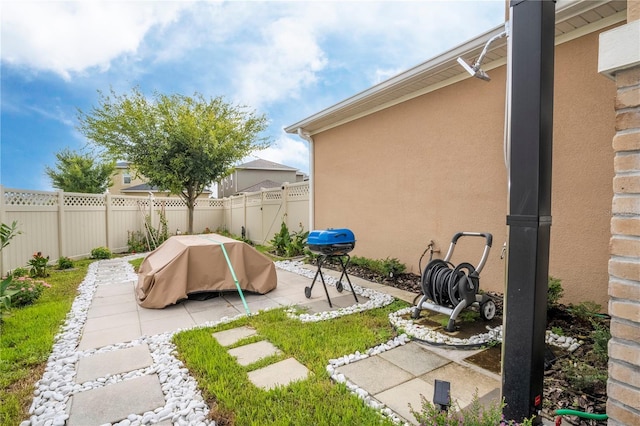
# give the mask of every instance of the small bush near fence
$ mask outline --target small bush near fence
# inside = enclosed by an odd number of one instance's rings
[[[66,257],[63,256],[58,259],[58,269],[61,270],[70,269],[74,267],[74,263],[73,262],[70,258]]]
[[[98,247],[91,250],[91,258],[94,259],[109,259],[112,257],[112,253],[108,248],[104,247]]]
[[[31,267],[30,272],[31,277],[43,278],[48,276],[47,268],[49,259],[49,256],[44,257],[41,252],[36,252],[28,262],[28,265]]]
[[[306,242],[309,232],[304,230],[302,224],[300,224],[300,230],[296,232],[290,233],[288,228],[285,222],[282,222],[280,231],[277,233],[271,241],[274,253],[278,256],[293,257],[303,255],[304,253]]]

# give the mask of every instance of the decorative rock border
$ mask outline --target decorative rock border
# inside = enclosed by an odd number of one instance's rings
[[[366,405],[378,411],[384,416],[396,423],[402,423],[406,425],[396,413],[384,404],[374,398],[365,390],[345,378],[344,374],[336,372],[336,368],[374,356],[410,342],[411,339],[405,334],[401,334],[393,339],[369,349],[363,355],[358,351],[336,359],[330,359],[325,369],[334,382],[345,384],[348,390],[363,400]]]
[[[401,317],[410,313],[414,307],[408,307],[389,314],[389,319],[392,325],[397,329],[402,331],[413,338],[430,344],[456,347],[468,349],[478,347],[496,342],[502,342],[502,326],[498,326],[494,328],[487,327],[487,333],[478,334],[467,339],[462,339],[449,336],[415,323],[410,319],[405,319]],[[565,349],[570,352],[574,351],[584,342],[568,336],[560,336],[547,330],[545,338],[546,343],[558,347]]]
[[[183,330],[150,336],[145,336],[127,343],[120,343],[96,349],[77,351],[82,330],[87,318],[88,310],[100,279],[105,279],[104,285],[137,279],[132,267],[125,261],[142,256],[136,255],[122,258],[126,263],[117,264],[112,260],[95,262],[90,265],[86,276],[78,288],[78,294],[55,341],[43,376],[35,385],[34,399],[29,411],[31,417],[19,426],[38,425],[64,425],[69,416],[66,410],[70,398],[76,393],[145,375],[158,374],[165,400],[164,406],[142,414],[132,414],[115,425],[124,426],[150,424],[166,420],[178,425],[203,425],[216,424],[207,419],[209,409],[197,388],[197,383],[184,366],[174,355],[176,347],[171,341],[174,334]],[[136,346],[147,343],[153,362],[151,366],[125,373],[111,375],[80,384],[75,383],[76,364],[81,358],[93,355]],[[209,327],[236,320],[244,315],[240,314],[235,317],[226,317],[221,320],[200,325],[197,327]],[[110,268],[110,263],[115,264],[107,275],[104,270]]]
[[[353,291],[357,294],[369,299],[368,302],[355,304],[351,306],[333,311],[328,311],[312,314],[298,314],[293,306],[287,310],[287,315],[291,318],[300,320],[302,322],[314,322],[327,320],[337,318],[342,316],[373,309],[388,305],[395,300],[393,296],[370,289],[355,285],[353,285]],[[303,267],[302,261],[287,261],[274,262],[277,268],[291,272],[313,279],[315,275],[315,272]],[[330,276],[325,276],[325,283],[330,286],[335,286],[338,282],[337,278]],[[345,289],[351,290],[348,282],[343,283]]]

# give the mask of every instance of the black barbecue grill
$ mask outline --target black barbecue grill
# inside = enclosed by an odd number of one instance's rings
[[[337,292],[342,292],[344,288],[342,282],[343,277],[346,277],[347,281],[357,303],[359,303],[355,292],[346,271],[348,265],[350,261],[350,257],[349,253],[355,248],[355,238],[353,232],[347,228],[333,229],[332,228],[325,230],[315,230],[310,233],[307,239],[308,248],[312,252],[319,255],[316,273],[310,287],[305,287],[305,296],[310,299],[312,289],[318,276],[320,276],[330,308],[333,306],[329,296],[322,271],[322,265],[328,259],[337,259],[341,267],[341,275],[336,287]]]

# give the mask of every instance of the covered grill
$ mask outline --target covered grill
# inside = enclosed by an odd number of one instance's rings
[[[316,254],[327,255],[344,255],[352,251],[355,247],[355,237],[352,231],[346,228],[336,229],[330,229],[324,230],[315,230],[310,233],[307,240],[309,250]]]
[[[334,258],[338,259],[341,266],[342,272],[337,284],[336,288],[338,292],[342,292],[344,288],[341,280],[346,277],[349,287],[353,293],[356,303],[359,303],[355,292],[346,271],[348,265],[350,261],[350,257],[349,253],[355,248],[355,238],[354,234],[350,229],[344,228],[330,228],[326,230],[317,230],[311,231],[307,239],[307,244],[310,251],[319,255],[316,274],[310,287],[305,287],[305,296],[310,299],[312,289],[318,276],[320,276],[330,308],[332,305],[321,268],[323,263],[330,258]]]

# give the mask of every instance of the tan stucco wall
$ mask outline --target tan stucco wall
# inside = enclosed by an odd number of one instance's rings
[[[454,233],[461,231],[492,232],[494,244],[480,281],[482,290],[504,291],[505,260],[500,259],[502,244],[507,240],[507,173],[503,161],[503,139],[505,84],[505,66],[490,71],[491,83],[469,79],[324,132],[314,135],[315,199],[315,228],[348,227],[354,231],[358,242],[353,254],[373,258],[398,257],[413,272],[418,272],[418,259],[430,240],[434,240],[443,257]],[[611,147],[614,117],[611,106],[615,95],[615,85],[597,74],[597,35],[591,35],[556,47],[556,75],[553,183],[550,273],[563,281],[566,302],[592,300],[607,307],[607,270],[613,153]],[[482,250],[482,240],[459,240],[453,262],[468,261],[477,266]]]

